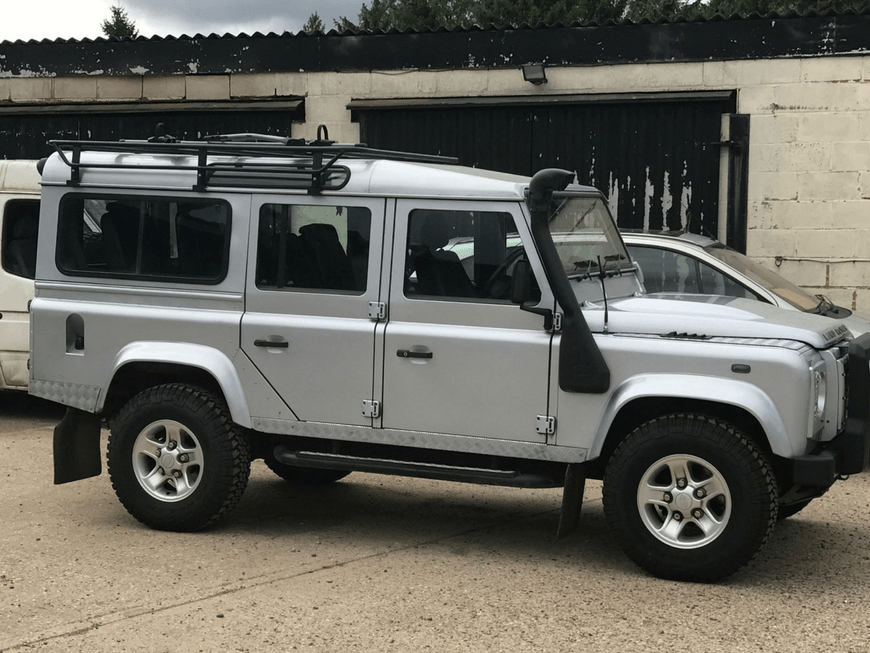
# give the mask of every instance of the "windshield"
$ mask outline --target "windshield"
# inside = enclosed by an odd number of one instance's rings
[[[824,298],[812,295],[779,275],[758,264],[744,255],[717,243],[717,244],[704,247],[706,251],[752,280],[769,290],[788,303],[805,312],[821,312]]]
[[[567,197],[555,195],[552,202],[549,226],[551,234],[564,269],[569,278],[581,279],[599,273],[602,266],[607,273],[612,274],[624,269],[629,269],[632,264],[617,229],[603,200],[598,197]]]

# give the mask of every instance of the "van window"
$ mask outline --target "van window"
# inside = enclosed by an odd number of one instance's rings
[[[256,284],[258,288],[269,290],[308,290],[362,294],[366,291],[371,225],[371,211],[364,207],[293,205],[286,204],[265,204],[260,209]]]
[[[40,202],[36,199],[14,199],[8,201],[4,207],[2,237],[2,243],[0,261],[4,270],[14,275],[34,280],[36,258]]]
[[[57,265],[65,274],[122,278],[147,278],[157,280],[214,284],[220,282],[226,274],[229,247],[230,221],[230,206],[223,202],[206,200],[69,195],[61,200],[57,252]]]

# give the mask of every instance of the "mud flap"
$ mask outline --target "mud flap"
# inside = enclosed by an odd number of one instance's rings
[[[64,417],[54,430],[53,445],[54,467],[54,484],[61,484],[100,475],[102,470],[100,447],[101,418],[97,415],[72,408],[68,408]]]
[[[585,489],[586,474],[582,464],[568,464],[566,472],[563,493],[561,512],[557,533],[557,539],[561,539],[575,530],[579,522]]]

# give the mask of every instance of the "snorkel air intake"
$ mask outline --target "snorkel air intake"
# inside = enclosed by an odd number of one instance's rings
[[[558,169],[544,169],[535,174],[529,185],[527,202],[531,215],[531,230],[553,291],[563,313],[559,359],[559,385],[562,390],[568,392],[601,394],[607,392],[610,382],[610,372],[583,315],[578,301],[564,270],[549,229],[550,203],[554,192],[564,190],[574,179],[575,173]]]

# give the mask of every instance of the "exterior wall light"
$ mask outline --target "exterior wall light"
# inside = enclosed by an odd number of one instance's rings
[[[544,64],[529,64],[522,66],[522,69],[524,80],[536,86],[537,86],[547,83],[547,79]]]

